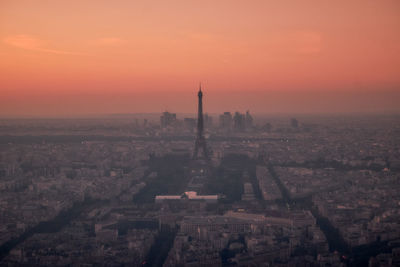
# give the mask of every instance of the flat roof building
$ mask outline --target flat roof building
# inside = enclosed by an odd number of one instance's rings
[[[156,203],[161,203],[167,201],[182,201],[186,199],[191,200],[197,200],[204,201],[212,203],[216,203],[218,201],[219,197],[218,195],[197,195],[197,192],[193,191],[188,191],[181,195],[158,195],[154,198]]]

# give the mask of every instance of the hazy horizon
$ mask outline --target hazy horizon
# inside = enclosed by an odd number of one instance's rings
[[[206,113],[217,114],[227,111],[233,112],[237,111],[244,112],[248,110],[255,114],[352,114],[356,113],[373,114],[395,114],[400,112],[398,101],[400,97],[400,92],[394,90],[381,92],[377,91],[368,91],[361,94],[354,91],[258,91],[221,91],[204,88],[204,107]],[[197,108],[196,103],[196,89],[184,91],[169,91],[125,92],[117,94],[111,93],[65,93],[61,95],[35,93],[33,92],[25,99],[9,96],[4,97],[0,117],[4,118],[37,117],[69,117],[98,116],[116,114],[159,113],[166,111],[174,113],[195,113]]]

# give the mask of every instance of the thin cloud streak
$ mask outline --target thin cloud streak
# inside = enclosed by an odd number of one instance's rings
[[[13,36],[9,36],[3,39],[3,42],[9,45],[13,46],[27,50],[42,52],[57,54],[70,55],[82,55],[82,53],[78,53],[69,51],[53,49],[47,48],[45,47],[46,43],[45,41],[34,37],[29,35],[15,35]]]

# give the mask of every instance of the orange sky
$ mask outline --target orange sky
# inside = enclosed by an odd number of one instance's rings
[[[160,112],[166,109],[175,112],[196,112],[195,91],[200,80],[205,84],[205,109],[210,112],[221,112],[225,110],[248,109],[258,112],[314,112],[361,111],[365,112],[400,111],[400,2],[381,0],[327,1],[209,0],[127,1],[85,0],[80,1],[54,0],[0,0],[0,116],[47,116],[131,112]]]

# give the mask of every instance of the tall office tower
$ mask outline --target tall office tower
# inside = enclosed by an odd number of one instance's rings
[[[244,131],[246,126],[245,123],[245,115],[238,112],[235,112],[235,114],[233,118],[234,124],[234,130],[237,132],[242,132]]]
[[[246,114],[245,118],[246,130],[251,130],[251,129],[253,126],[253,118],[250,113],[251,112],[247,111]]]
[[[173,126],[174,123],[176,123],[176,114],[174,113],[170,113],[166,111],[167,112],[163,112],[162,117],[161,115],[160,120],[161,128],[167,128],[165,127]]]
[[[219,116],[219,124],[220,128],[226,131],[230,131],[232,127],[232,116],[230,112],[224,112],[223,114]]]
[[[197,133],[193,158],[196,159],[202,158],[207,160],[209,156],[204,135],[204,133],[203,114],[202,99],[203,94],[201,90],[201,83],[200,85],[198,95],[198,112],[197,129]]]
[[[297,119],[296,118],[292,118],[291,121],[291,126],[294,128],[298,128],[299,124]]]

